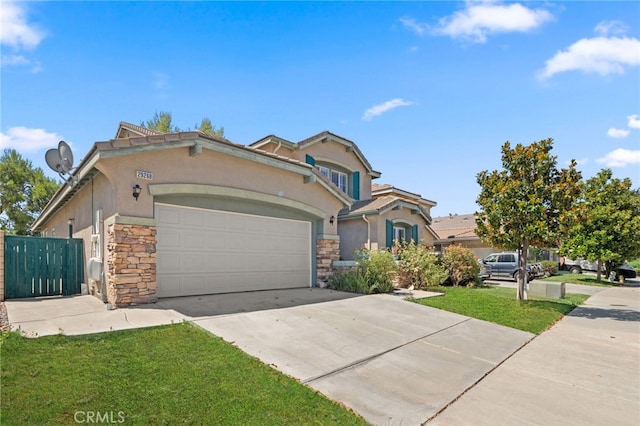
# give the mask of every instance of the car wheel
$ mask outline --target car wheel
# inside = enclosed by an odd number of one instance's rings
[[[575,274],[581,274],[582,272],[581,268],[578,266],[572,266],[569,270],[570,273]]]
[[[520,271],[516,271],[513,275],[513,279],[517,282],[519,282],[520,276]]]

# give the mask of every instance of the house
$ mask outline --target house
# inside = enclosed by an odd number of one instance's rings
[[[271,135],[249,145],[236,144],[226,139],[197,131],[164,134],[121,121],[113,140],[96,143],[80,162],[71,179],[57,191],[33,225],[33,230],[47,236],[66,236],[67,226],[74,237],[84,239],[89,292],[116,306],[154,302],[159,298],[166,297],[313,286],[324,286],[332,272],[332,262],[353,254],[355,248],[367,244],[387,247],[389,232],[377,228],[378,222],[392,225],[394,237],[436,238],[429,231],[429,208],[436,204],[410,192],[372,186],[372,180],[380,176],[354,142],[330,132],[324,132],[296,143]],[[370,228],[354,222],[365,222],[362,215],[370,221]]]
[[[478,258],[482,258],[492,253],[502,251],[498,248],[492,247],[483,242],[475,233],[476,225],[474,214],[470,214],[460,215],[457,214],[440,217],[434,217],[431,227],[439,237],[434,242],[434,247],[437,252],[442,252],[448,246],[454,243],[470,249]]]
[[[341,236],[340,255],[342,260],[352,260],[358,250],[366,249],[389,249],[394,246],[394,241],[412,241],[432,246],[437,235],[430,227],[431,222],[430,209],[437,204],[433,201],[424,199],[420,195],[396,188],[394,186],[374,184],[371,190],[371,198],[354,202],[352,205],[341,210],[338,216],[338,232]]]

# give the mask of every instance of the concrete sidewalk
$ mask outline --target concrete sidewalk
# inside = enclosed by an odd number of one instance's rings
[[[428,423],[430,425],[490,425],[503,424],[534,425],[621,425],[638,426],[640,422],[640,287],[614,287],[597,293],[546,332],[537,337]]]
[[[8,300],[4,302],[8,313],[8,318],[13,330],[18,330],[27,337],[38,337],[57,334],[72,335],[86,334],[178,323],[189,318],[178,312],[160,307],[145,307],[108,310],[105,304],[94,296],[86,295],[75,296]]]

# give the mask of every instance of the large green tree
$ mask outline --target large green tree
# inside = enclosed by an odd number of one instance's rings
[[[178,126],[174,125],[172,119],[172,115],[170,112],[162,111],[156,111],[151,119],[141,123],[141,126],[163,133],[169,133],[180,132],[181,130]],[[214,126],[209,118],[206,117],[201,120],[200,124],[196,124],[194,127],[195,129],[214,136],[224,137],[224,128],[217,128]],[[191,129],[185,129],[188,131]]]
[[[527,299],[526,288],[526,278],[527,254],[529,246],[556,247],[572,225],[576,217],[575,203],[579,196],[581,185],[581,174],[576,169],[576,162],[572,160],[568,168],[558,170],[557,165],[557,157],[550,154],[554,144],[552,139],[545,139],[526,146],[518,144],[512,149],[508,141],[501,148],[503,170],[483,171],[477,175],[477,182],[482,187],[476,203],[482,208],[476,215],[476,232],[481,239],[490,245],[521,252],[518,279],[518,300]]]
[[[25,159],[14,149],[5,149],[0,160],[0,227],[7,232],[20,235],[28,235],[30,231],[29,227],[57,189],[59,185],[57,181],[46,176],[41,168],[34,168],[30,160]]]
[[[601,269],[603,265],[607,276],[622,262],[640,257],[640,194],[637,190],[633,190],[631,180],[627,178],[623,179],[612,178],[612,171],[608,169],[603,169],[594,177],[586,181],[579,204],[580,219],[563,242],[560,248],[560,253],[574,259],[580,257],[593,262],[598,261],[598,281],[601,281]]]

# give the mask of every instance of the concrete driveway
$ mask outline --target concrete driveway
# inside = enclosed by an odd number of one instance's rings
[[[427,421],[534,337],[532,334],[412,303],[393,295],[371,295],[286,308],[193,319],[194,323],[232,343],[253,356],[355,410],[373,424],[388,425],[416,425]]]

